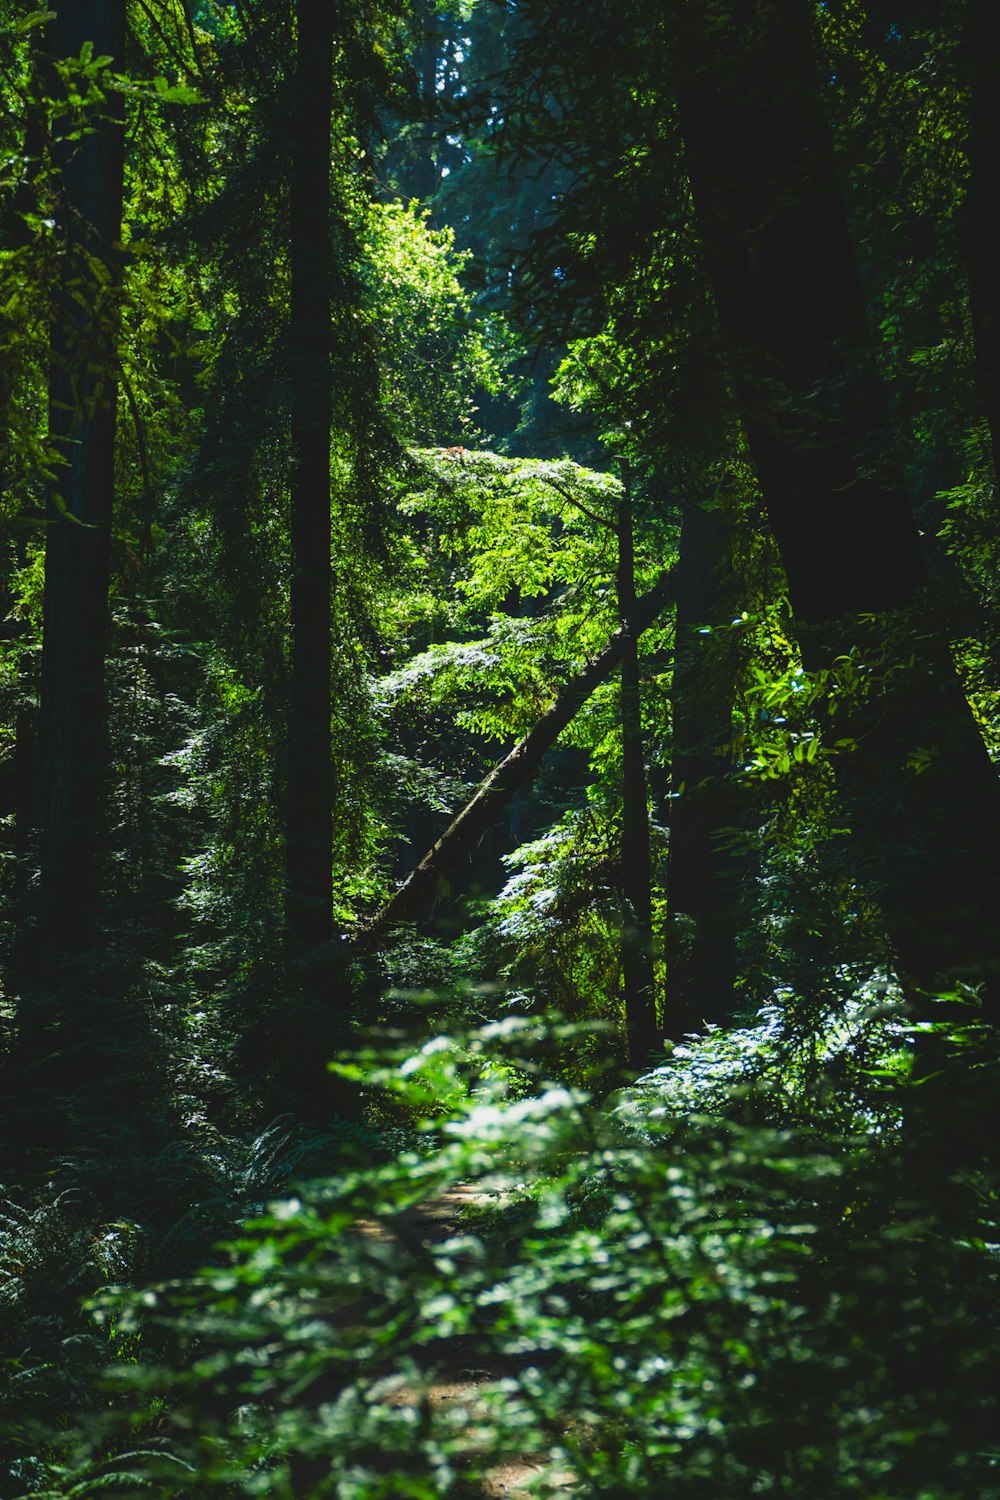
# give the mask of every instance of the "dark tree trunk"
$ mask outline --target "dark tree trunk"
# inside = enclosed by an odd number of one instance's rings
[[[966,77],[970,88],[971,109],[969,143],[970,180],[965,205],[966,256],[976,361],[984,405],[992,442],[994,474],[1000,473],[1000,186],[996,177],[1000,168],[1000,98],[997,93],[1000,76],[1000,9],[995,0],[969,0],[966,10],[964,45]]]
[[[24,701],[17,727],[18,853],[24,859],[26,818],[32,816],[37,879],[27,895],[12,965],[19,995],[17,1032],[2,1089],[17,1126],[9,1135],[28,1159],[79,1147],[96,1121],[94,1140],[107,1140],[107,1100],[113,1093],[121,1115],[130,1083],[113,1071],[116,1044],[122,1041],[122,1017],[96,972],[101,963],[108,747],[105,672],[113,501],[120,301],[119,249],[123,191],[124,149],[121,96],[111,92],[86,112],[85,130],[71,113],[55,116],[51,149],[62,291],[52,309],[48,382],[49,436],[54,474],[47,502],[42,651],[34,786],[29,788],[26,761],[31,749],[30,702]],[[79,57],[84,43],[124,67],[125,0],[81,0],[62,7],[47,25],[41,69],[47,94],[55,101],[65,98],[65,86],[51,60]],[[24,661],[21,683],[27,695],[30,668]]]
[[[14,972],[19,975],[23,962],[22,944],[29,936],[23,920],[27,914],[25,905],[32,848],[33,808],[37,751],[37,686],[34,679],[34,654],[28,647],[29,631],[24,621],[15,617],[12,610],[13,600],[9,591],[2,587],[0,607],[5,617],[0,633],[17,664],[13,754],[0,762],[0,806],[13,834],[8,849],[14,857],[10,892],[17,934],[12,962]],[[26,560],[23,540],[14,548],[14,563],[22,568]]]
[[[4,633],[18,653],[18,681],[14,731],[14,752],[6,785],[5,807],[13,821],[14,874],[11,894],[18,934],[13,961],[15,973],[22,968],[21,944],[27,936],[29,872],[35,822],[34,809],[37,756],[37,686],[32,655],[27,646],[31,633],[25,621],[16,618],[12,612],[13,598],[5,592],[3,612],[5,618]],[[24,215],[39,211],[34,187],[35,165],[41,160],[46,145],[38,107],[29,112],[23,151],[30,173],[4,207],[2,238],[9,251],[30,254],[31,238]],[[0,425],[7,427],[21,372],[13,361],[0,362]],[[15,567],[22,569],[28,560],[24,536],[12,548]],[[34,47],[31,56],[33,84],[37,88],[40,60]],[[13,489],[6,474],[0,469],[0,488]],[[0,459],[0,466],[6,467],[6,455]]]
[[[622,917],[621,960],[629,1064],[638,1069],[648,1064],[656,1043],[656,1017],[653,954],[650,839],[641,712],[641,691],[638,646],[639,632],[630,624],[636,608],[632,503],[628,472],[626,468],[618,524],[618,560],[617,597],[623,637],[621,667],[622,789],[621,872]]]
[[[666,1034],[676,1041],[689,1032],[703,1030],[706,1021],[723,1022],[731,1015],[736,968],[735,954],[739,871],[732,845],[733,790],[730,778],[732,729],[731,682],[720,680],[716,628],[728,622],[727,591],[722,571],[725,561],[727,528],[723,512],[690,506],[683,512],[677,577],[677,600],[672,697],[670,836],[667,885],[668,908]]]
[[[865,874],[879,895],[902,973],[919,987],[934,988],[960,976],[986,982],[993,1006],[1000,972],[1000,793],[991,763],[963,692],[928,589],[916,526],[888,436],[889,424],[821,98],[807,4],[777,6],[758,0],[731,0],[710,13],[694,10],[677,80],[687,160],[706,264],[754,461],[786,572],[806,665],[841,677],[855,671],[858,691],[829,693],[831,742],[841,741],[834,766]]]
[[[649,592],[636,601],[630,627],[618,629],[605,649],[562,687],[555,700],[530,731],[481,784],[473,796],[378,914],[356,935],[351,945],[355,950],[376,947],[392,927],[401,923],[418,921],[430,913],[452,874],[509,804],[515,794],[530,784],[546,753],[583,704],[620,662],[627,640],[647,628],[667,604],[673,593],[673,573],[668,571]],[[344,946],[332,943],[311,954],[303,965],[308,968],[336,966]]]
[[[13,907],[20,926],[22,917],[26,917],[33,829],[35,825],[34,807],[37,753],[37,688],[32,653],[22,649],[18,665],[18,692],[15,722],[15,743],[13,763],[14,870]]]
[[[335,7],[331,0],[299,0],[294,104],[290,228],[290,362],[292,467],[291,480],[291,644],[286,846],[286,918],[292,949],[300,952],[328,940],[332,932],[332,840],[334,795],[331,732],[331,277],[330,170],[333,48]]]
[[[109,94],[87,133],[73,140],[62,121],[52,150],[59,173],[58,231],[64,251],[64,294],[55,312],[51,342],[49,425],[51,443],[59,458],[46,535],[44,617],[35,812],[38,844],[37,943],[42,954],[79,950],[99,909],[99,855],[107,761],[105,669],[117,399],[118,263],[123,187],[123,135],[120,97]],[[84,41],[122,67],[125,25],[124,0],[79,0],[60,7],[45,36],[48,50],[56,58],[79,56]],[[61,87],[53,68],[48,82],[56,98]]]

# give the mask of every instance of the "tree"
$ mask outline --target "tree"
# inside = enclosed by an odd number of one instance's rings
[[[636,612],[633,507],[629,465],[625,459],[617,525],[618,550],[617,601],[624,639],[621,664],[620,710],[622,742],[622,827],[621,831],[622,979],[629,1062],[638,1069],[648,1060],[656,1040],[656,1001],[654,983],[652,914],[652,878],[642,715],[641,681],[637,626],[631,622]]]
[[[546,753],[601,682],[607,678],[640,633],[652,623],[668,601],[672,587],[672,574],[666,571],[652,589],[635,601],[609,643],[558,690],[555,697],[530,731],[493,770],[381,910],[361,930],[354,942],[365,947],[378,943],[384,933],[398,923],[420,920],[434,907],[455,867],[469,854],[513,796],[530,782]],[[313,961],[331,956],[336,948],[313,955]]]
[[[666,266],[651,265],[626,286],[610,288],[608,322],[599,335],[574,341],[558,376],[557,399],[590,411],[603,428],[603,440],[630,448],[647,472],[644,523],[679,524],[676,602],[666,775],[669,779],[669,845],[663,1029],[673,1040],[732,1015],[736,974],[737,911],[747,863],[735,856],[733,846],[748,834],[731,826],[746,817],[747,787],[739,788],[733,774],[733,699],[744,668],[744,651],[733,630],[733,622],[735,554],[757,551],[754,597],[768,591],[770,568],[763,566],[747,496],[736,499],[732,476],[719,485],[712,450],[727,454],[733,472],[745,470],[718,391],[707,398],[698,433],[680,431],[676,411],[657,412],[657,393],[664,390],[664,362],[675,357],[684,334],[655,320],[654,309],[661,277],[680,280],[676,260]],[[684,295],[689,322],[698,327],[700,296],[693,278]],[[711,343],[715,329],[700,327],[701,339]],[[623,793],[628,797],[636,776],[627,774]],[[639,344],[632,319],[647,330]],[[623,879],[637,862],[623,859]]]
[[[702,1030],[706,1021],[723,1022],[732,1015],[736,969],[737,910],[742,874],[731,847],[737,799],[732,778],[732,706],[725,688],[736,679],[730,663],[719,661],[717,645],[729,623],[730,588],[726,576],[729,528],[723,496],[714,503],[687,505],[682,512],[672,686],[670,843],[667,880],[668,934],[666,946],[667,988],[664,1022],[667,1034],[676,1041],[689,1032]]]
[[[963,43],[963,72],[970,91],[969,152],[970,173],[966,194],[964,234],[976,360],[982,399],[991,438],[995,481],[1000,482],[1000,326],[1000,305],[996,281],[996,269],[1000,252],[1000,199],[996,188],[997,134],[996,66],[1000,53],[1000,16],[988,0],[971,0],[965,7]]]
[[[820,98],[808,13],[804,5],[780,16],[773,7],[742,0],[716,9],[688,29],[676,79],[688,167],[705,260],[753,457],[788,581],[806,664],[836,681],[839,663],[857,664],[873,684],[868,690],[832,692],[829,701],[837,777],[866,875],[876,886],[902,972],[928,990],[964,973],[995,986],[1000,964],[991,912],[1000,893],[997,841],[1000,790],[936,619],[914,519],[890,442],[888,418],[866,323],[865,304]],[[964,815],[940,816],[955,785],[964,787]]]
[[[325,0],[301,0],[296,9],[297,22],[290,208],[290,292],[289,361],[291,392],[291,531],[290,657],[286,847],[286,919],[294,945],[302,950],[329,939],[332,921],[333,821],[333,764],[331,730],[331,301],[331,212],[330,169],[333,50],[336,8]]]
[[[117,399],[118,297],[124,150],[120,96],[109,87],[105,67],[124,58],[125,0],[90,0],[85,4],[60,7],[46,34],[49,84],[54,105],[53,164],[58,173],[57,227],[61,242],[64,293],[53,317],[49,385],[49,432],[57,463],[51,490],[46,537],[44,624],[38,742],[38,788],[35,804],[39,867],[37,940],[42,950],[79,948],[98,909],[101,884],[99,848],[107,767],[105,665]],[[83,108],[73,105],[69,84],[83,92]],[[77,58],[84,64],[79,74],[63,60]]]

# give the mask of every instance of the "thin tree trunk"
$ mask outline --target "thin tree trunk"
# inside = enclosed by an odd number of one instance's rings
[[[543,757],[588,698],[619,664],[629,636],[636,637],[654,621],[673,595],[673,572],[667,571],[652,589],[638,599],[628,625],[615,632],[606,648],[567,682],[532,729],[484,780],[476,792],[377,915],[355,935],[350,946],[355,951],[375,947],[396,924],[419,921],[432,910],[453,871],[467,857],[498,816],[506,809],[515,793],[526,787],[539,769]],[[343,945],[334,943],[312,952],[304,962],[310,968],[336,963],[343,952]]]
[[[878,893],[903,976],[929,990],[961,977],[984,982],[993,1007],[1000,977],[1000,792],[992,765],[965,697],[929,592],[917,529],[889,438],[889,422],[821,100],[808,5],[778,6],[759,0],[732,0],[708,14],[694,9],[677,79],[687,161],[706,264],[751,450],[785,569],[806,665],[845,681],[827,700],[836,775],[866,876]]]
[[[26,904],[35,821],[34,808],[37,754],[37,687],[34,654],[28,647],[32,632],[24,620],[16,619],[11,610],[13,597],[5,598],[6,633],[18,655],[14,747],[8,797],[9,811],[13,818],[13,847],[14,865],[12,899],[17,934],[11,968],[17,974],[23,965],[21,947],[27,935],[29,912]],[[41,107],[39,103],[41,62],[36,44],[32,42],[30,55],[31,93],[37,98],[30,108],[25,128],[24,157],[28,170],[3,208],[3,241],[9,250],[24,256],[30,253],[33,238],[25,217],[38,211],[36,176],[46,147]],[[0,362],[0,428],[11,422],[11,407],[25,372],[14,361]],[[27,561],[26,538],[22,535],[13,546],[14,567],[23,568]],[[0,474],[1,488],[13,490],[13,475]],[[6,454],[0,464],[6,464]]]
[[[641,710],[641,693],[637,630],[630,623],[636,607],[632,502],[628,468],[623,463],[623,489],[618,520],[618,606],[623,636],[621,666],[622,790],[621,869],[622,916],[621,961],[629,1064],[637,1069],[647,1064],[656,1044],[656,1016],[653,955],[650,840]]]
[[[108,751],[104,678],[114,483],[119,317],[117,243],[120,239],[123,185],[123,135],[120,97],[110,93],[84,135],[71,139],[67,122],[58,122],[53,152],[59,174],[58,232],[65,250],[64,294],[56,311],[51,338],[49,389],[49,437],[61,461],[48,507],[36,805],[39,870],[37,909],[40,952],[75,951],[84,942],[99,907],[100,878],[99,857]],[[79,56],[84,41],[123,66],[125,22],[124,0],[79,0],[60,7],[45,36],[49,53],[56,58]],[[49,84],[56,98],[62,86],[51,68]]]
[[[726,549],[726,524],[722,512],[690,506],[683,511],[677,577],[677,603],[673,675],[670,828],[667,886],[668,908],[666,1034],[676,1041],[690,1031],[704,1030],[705,1021],[722,1022],[732,1014],[739,873],[726,837],[733,810],[729,777],[732,739],[731,683],[719,679],[716,628],[726,622],[726,589],[722,574]]]
[[[18,688],[15,721],[15,740],[13,772],[14,862],[13,907],[19,927],[26,933],[28,928],[21,922],[28,912],[29,874],[32,847],[32,832],[34,827],[35,769],[37,758],[37,690],[32,653],[22,648],[18,663]],[[18,947],[17,962],[21,962],[22,954]]]
[[[5,617],[0,633],[16,662],[17,682],[15,699],[13,752],[0,763],[0,800],[5,818],[12,831],[12,839],[8,847],[14,858],[10,893],[15,925],[15,938],[11,972],[18,976],[21,972],[24,954],[22,950],[28,931],[25,924],[33,818],[32,812],[37,748],[35,730],[37,689],[34,679],[34,654],[29,647],[30,631],[24,620],[14,617],[12,591],[3,585],[0,607]],[[24,538],[20,538],[12,548],[15,567],[23,567],[25,562]]]
[[[286,920],[293,950],[302,951],[328,940],[332,933],[332,841],[334,796],[331,735],[331,310],[331,208],[330,173],[333,45],[336,8],[331,0],[299,0],[294,106],[290,228],[290,359],[292,468],[291,479],[291,639],[288,771],[286,814]]]

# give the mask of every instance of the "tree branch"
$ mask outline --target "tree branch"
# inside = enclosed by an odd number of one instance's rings
[[[615,527],[615,522],[605,518],[590,509],[580,501],[560,482],[546,475],[537,475],[540,480],[557,491],[567,503],[579,510],[601,528],[613,531]]]

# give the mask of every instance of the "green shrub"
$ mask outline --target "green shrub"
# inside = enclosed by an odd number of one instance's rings
[[[229,1260],[192,1280],[100,1301],[97,1315],[143,1343],[148,1363],[119,1366],[110,1399],[142,1436],[142,1455],[108,1465],[107,1433],[89,1443],[105,1464],[99,1478],[113,1493],[204,1496],[343,1497],[469,1495],[506,1454],[532,1463],[535,1490],[705,1500],[817,1495],[874,1500],[987,1500],[1000,1495],[995,1186],[983,1160],[960,1181],[978,1224],[957,1234],[921,1184],[919,1141],[893,1140],[875,1126],[854,1138],[651,1108],[646,1091],[599,1110],[579,1092],[541,1082],[532,1096],[505,1099],[504,1078],[530,1073],[541,1028],[523,1018],[425,1044],[415,1056],[382,1068],[378,1080],[427,1114],[436,1149],[406,1153],[372,1172],[315,1184],[275,1204],[230,1249]],[[430,1219],[433,1204],[457,1184],[476,1185],[485,1202],[442,1236]],[[505,1056],[508,1069],[479,1066]]]

